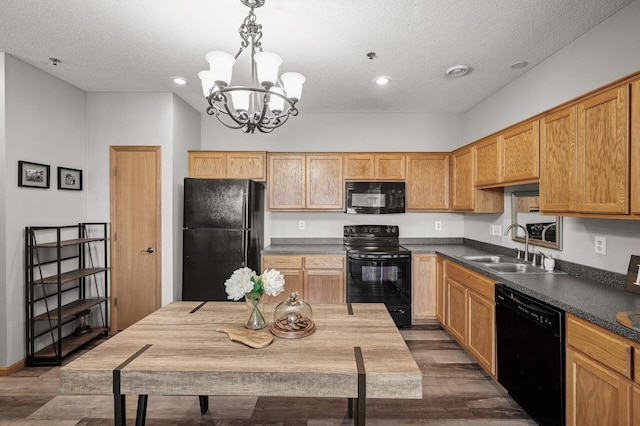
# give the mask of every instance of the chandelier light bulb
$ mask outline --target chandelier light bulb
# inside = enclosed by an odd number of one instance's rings
[[[245,90],[239,90],[231,92],[231,96],[233,103],[234,108],[238,111],[249,111],[250,96],[250,92]]]
[[[220,51],[213,51],[206,54],[206,60],[210,63],[211,79],[220,87],[225,87],[229,85],[232,77],[232,68],[235,63],[235,59],[234,56],[228,53]]]
[[[272,95],[274,96],[270,96],[269,105],[272,112],[277,115],[281,114],[284,109],[284,98],[276,95]],[[284,92],[282,88],[275,86],[268,90],[271,92],[277,93],[284,96]]]
[[[198,73],[198,77],[201,79],[203,93],[206,99],[210,94],[211,89],[215,86],[215,80],[210,70],[203,70]]]
[[[279,55],[269,52],[259,52],[255,54],[254,59],[256,66],[258,80],[263,87],[268,88],[276,84],[279,67],[283,61]]]
[[[295,72],[287,72],[282,74],[281,79],[285,91],[288,97],[295,100],[295,101],[299,101],[301,98],[302,87],[306,79],[302,74]]]

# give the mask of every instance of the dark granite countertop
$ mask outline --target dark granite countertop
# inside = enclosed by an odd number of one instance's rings
[[[494,252],[462,243],[461,239],[426,241],[416,239],[401,241],[401,244],[415,254],[437,254],[493,279],[513,289],[528,295],[636,342],[640,343],[640,333],[617,322],[616,313],[623,311],[640,311],[640,294],[634,294],[616,286],[603,283],[597,271],[587,273],[588,279],[570,274],[499,274],[479,264],[465,260],[462,256],[489,254],[494,254]],[[345,254],[341,239],[286,239],[270,245],[263,250],[264,254]]]

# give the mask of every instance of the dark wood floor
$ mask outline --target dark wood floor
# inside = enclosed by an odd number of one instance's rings
[[[375,426],[382,425],[536,425],[534,421],[498,386],[484,372],[438,324],[405,328],[401,332],[423,374],[423,400],[367,400],[367,425]],[[150,396],[147,417],[147,425],[218,425],[233,426],[256,425],[292,425],[323,426],[348,425],[352,423],[347,414],[347,401],[340,399],[242,397],[210,397],[210,411],[200,416],[197,397],[161,396]],[[113,425],[113,397],[109,395],[97,396],[60,394],[58,386],[59,368],[38,367],[24,369],[8,377],[0,377],[0,425],[36,426]],[[136,399],[129,397],[127,401],[127,421],[134,425]]]

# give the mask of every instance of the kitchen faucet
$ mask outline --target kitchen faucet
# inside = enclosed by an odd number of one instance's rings
[[[524,260],[528,262],[529,251],[528,253],[529,234],[528,230],[523,226],[519,224],[515,223],[517,224],[512,224],[507,227],[505,231],[504,235],[508,235],[508,233],[511,229],[515,227],[520,228],[524,231],[525,235],[525,247]],[[535,264],[535,254],[534,257],[532,264],[536,265]]]

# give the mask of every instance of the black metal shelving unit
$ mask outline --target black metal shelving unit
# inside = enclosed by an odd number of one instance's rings
[[[104,222],[88,222],[65,226],[37,226],[25,228],[25,283],[26,317],[26,366],[51,365],[61,365],[65,356],[100,336],[108,334],[109,324],[108,302],[109,298],[108,275],[108,224]],[[73,329],[74,322],[87,315],[91,317],[93,323],[90,328]]]

